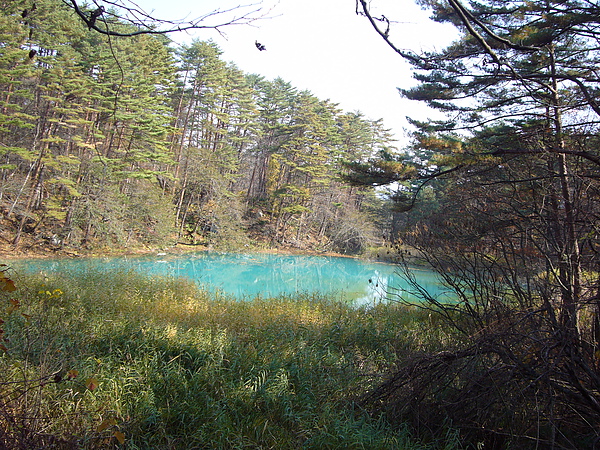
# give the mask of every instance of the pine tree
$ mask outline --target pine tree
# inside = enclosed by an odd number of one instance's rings
[[[239,175],[240,156],[253,137],[253,120],[255,109],[251,91],[239,70],[221,60],[221,51],[213,42],[194,41],[189,47],[183,47],[180,53],[184,82],[178,103],[182,132],[178,148],[179,155],[178,184],[176,193],[178,226],[181,234],[185,232],[193,237],[203,230],[215,230],[224,223],[240,223],[241,208],[231,207],[239,201],[231,190]]]
[[[394,45],[392,19],[374,20],[365,1],[360,5],[386,41],[413,66],[418,86],[401,91],[407,98],[422,101],[445,114],[442,120],[412,123],[416,125],[415,146],[432,153],[431,165],[417,174],[425,180],[444,179],[444,189],[425,224],[413,229],[412,237],[458,295],[460,307],[441,308],[442,312],[458,311],[468,320],[466,329],[454,322],[456,329],[478,337],[471,348],[474,352],[485,351],[502,364],[493,366],[480,359],[486,369],[477,373],[488,380],[509,367],[522,367],[506,379],[512,389],[491,395],[485,405],[494,404],[506,393],[519,390],[524,402],[510,407],[545,425],[533,431],[525,427],[508,431],[513,436],[527,436],[522,443],[543,429],[546,446],[574,446],[572,439],[584,427],[592,440],[599,436],[586,422],[600,411],[598,398],[597,351],[600,345],[597,279],[584,276],[585,272],[597,271],[599,234],[597,228],[600,157],[595,146],[600,123],[600,111],[596,99],[600,84],[596,71],[600,56],[598,46],[600,5],[592,1],[486,1],[472,2],[427,0],[420,3],[432,8],[434,19],[457,26],[461,37],[442,50],[419,53],[405,51]],[[478,400],[458,386],[456,408],[446,412],[454,423],[491,423],[487,437],[504,433],[507,425],[492,419],[503,412],[473,406]],[[539,390],[556,393],[552,405],[540,405],[529,415]],[[560,429],[563,413],[579,425]],[[427,298],[439,310],[439,301]],[[435,379],[434,372],[423,375]],[[570,395],[578,391],[578,400]]]

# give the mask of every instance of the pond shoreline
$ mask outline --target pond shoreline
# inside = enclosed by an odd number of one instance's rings
[[[260,298],[273,298],[281,296],[324,295],[358,305],[372,305],[395,298],[413,298],[410,287],[400,275],[397,265],[384,262],[330,254],[308,254],[304,252],[279,251],[275,252],[262,251],[228,252],[199,250],[197,246],[191,252],[189,247],[183,251],[141,252],[117,255],[102,256],[24,259],[15,259],[3,261],[8,267],[23,275],[32,273],[53,274],[67,274],[71,276],[98,271],[105,273],[109,272],[138,273],[148,276],[180,278],[191,280],[206,291],[242,300]],[[427,271],[415,270],[414,274],[427,289],[434,293],[439,290],[435,276]]]
[[[13,260],[36,259],[69,258],[117,257],[122,256],[140,256],[157,254],[176,255],[201,252],[236,253],[262,253],[288,255],[326,256],[363,259],[358,255],[350,255],[327,251],[326,252],[303,250],[288,248],[256,248],[250,247],[243,250],[222,250],[200,245],[178,243],[167,248],[161,248],[139,247],[119,249],[110,248],[92,249],[74,249],[46,246],[32,247],[23,249],[14,247],[8,244],[0,244],[0,260],[8,261]]]

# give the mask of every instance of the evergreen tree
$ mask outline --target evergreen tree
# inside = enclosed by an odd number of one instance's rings
[[[417,173],[426,180],[443,177],[446,181],[436,209],[414,233],[415,241],[460,297],[460,308],[442,308],[442,312],[460,311],[467,320],[456,327],[472,336],[481,333],[471,349],[487,353],[498,362],[511,360],[524,369],[507,378],[507,382],[522,393],[524,401],[514,407],[525,413],[539,390],[578,392],[582,397],[558,396],[552,405],[538,405],[534,415],[551,429],[545,436],[552,445],[573,445],[555,419],[564,412],[577,410],[575,422],[581,425],[599,412],[596,352],[599,347],[598,280],[583,275],[598,268],[597,204],[599,156],[595,145],[600,116],[596,98],[600,81],[595,74],[600,56],[597,45],[599,5],[585,1],[489,1],[471,2],[426,0],[419,3],[432,8],[434,20],[454,24],[461,33],[459,39],[440,51],[419,53],[404,51],[393,44],[393,29],[387,19],[375,20],[364,0],[360,5],[382,37],[413,65],[418,86],[401,91],[407,98],[422,101],[445,114],[445,120],[412,123],[417,126],[414,145],[433,154],[429,168]],[[467,390],[457,389],[464,397],[449,414],[453,423],[482,423],[508,411],[484,409]],[[485,368],[477,375],[490,377],[507,367],[479,360]],[[540,343],[544,357],[528,360],[532,347]],[[542,430],[519,429],[511,431],[512,436],[529,436]],[[488,395],[488,403],[494,403],[494,394],[478,391],[477,398]],[[464,408],[468,408],[479,415],[476,420]],[[488,433],[499,433],[499,422]],[[565,353],[553,354],[553,348],[562,348]],[[430,304],[441,306],[435,299],[429,298]],[[597,438],[596,430],[587,430]]]
[[[180,147],[177,199],[177,215],[180,233],[187,232],[193,236],[200,231],[216,231],[223,223],[239,223],[241,210],[230,206],[237,202],[231,190],[239,175],[240,154],[253,136],[252,127],[255,109],[250,90],[238,69],[220,60],[221,52],[213,42],[194,41],[190,46],[182,48],[181,61],[185,81],[181,95],[180,119],[183,126]],[[229,207],[225,206],[224,201],[229,202]],[[227,215],[234,212],[233,217]]]
[[[107,14],[109,36],[99,34],[74,18],[73,11],[58,0],[40,0],[34,9],[24,0],[8,2],[0,15],[1,52],[0,59],[0,143],[0,202],[10,236],[3,236],[19,246],[23,234],[63,245],[128,244],[160,241],[168,233],[170,221],[193,240],[202,237],[205,242],[225,239],[229,233],[239,242],[245,214],[263,214],[273,238],[279,229],[279,240],[286,236],[298,242],[315,232],[326,246],[346,218],[361,213],[364,190],[348,188],[338,176],[343,161],[362,159],[379,146],[371,134],[377,123],[341,113],[333,102],[320,100],[308,92],[298,92],[291,84],[279,79],[267,81],[257,75],[247,75],[221,58],[221,51],[214,43],[196,41],[174,53],[163,36],[137,32],[111,12]],[[95,8],[80,8],[88,19]],[[147,207],[150,198],[160,211]],[[168,205],[171,200],[175,204],[174,215]],[[27,21],[21,14],[28,8]]]
[[[269,180],[272,176],[269,171],[273,154],[280,152],[282,146],[287,140],[291,133],[297,93],[290,83],[278,78],[270,82],[261,77],[254,75],[248,77],[248,82],[254,91],[255,99],[259,112],[257,128],[257,139],[246,155],[247,166],[251,169],[248,182],[247,193],[248,204],[267,203],[263,205],[270,209],[269,198],[267,187]]]

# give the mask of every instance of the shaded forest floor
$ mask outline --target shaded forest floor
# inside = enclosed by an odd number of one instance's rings
[[[0,220],[0,258],[4,260],[8,259],[39,258],[138,255],[158,253],[178,254],[208,250],[231,252],[260,252],[347,257],[362,257],[386,262],[394,261],[398,254],[381,239],[377,239],[372,236],[363,243],[361,251],[347,252],[337,251],[327,239],[310,230],[299,233],[295,231],[274,239],[275,232],[271,223],[265,221],[245,220],[236,232],[217,234],[212,238],[196,234],[192,236],[181,236],[173,235],[152,244],[142,242],[133,238],[126,244],[97,239],[93,239],[85,243],[77,243],[65,244],[47,230],[43,229],[32,232],[25,231],[21,233],[18,245],[14,245],[16,231],[14,223],[6,220]]]
[[[201,243],[194,244],[178,241],[166,246],[136,244],[126,247],[105,244],[86,247],[64,246],[55,244],[49,239],[35,238],[29,235],[22,235],[19,245],[13,245],[10,233],[5,230],[0,230],[0,259],[48,258],[135,255],[158,253],[180,254],[210,250],[223,251],[229,250]],[[295,254],[307,254],[323,256],[356,257],[361,255],[351,255],[330,251],[322,251],[314,250],[314,239],[309,237],[302,245],[279,244],[273,246],[268,239],[255,238],[249,246],[244,247],[244,251]],[[230,251],[242,251],[240,249]]]

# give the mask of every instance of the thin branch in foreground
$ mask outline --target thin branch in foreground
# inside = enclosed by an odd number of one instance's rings
[[[217,9],[190,20],[168,20],[160,19],[145,11],[134,2],[129,0],[94,0],[95,9],[89,10],[78,0],[62,0],[67,7],[73,10],[78,17],[84,22],[89,29],[109,36],[130,37],[143,34],[167,34],[175,32],[203,29],[216,31],[221,33],[221,28],[233,25],[248,25],[258,20],[269,18],[270,11],[263,11],[259,3],[240,5],[226,9]],[[137,29],[133,31],[116,31],[109,26],[113,23],[127,24]]]

